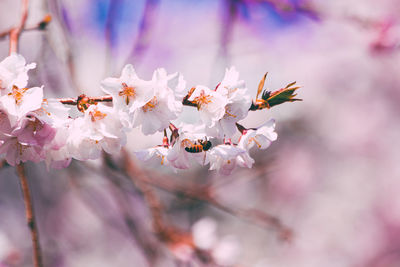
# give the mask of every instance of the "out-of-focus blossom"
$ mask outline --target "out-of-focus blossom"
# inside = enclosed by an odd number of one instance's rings
[[[233,236],[226,236],[217,242],[217,243],[212,252],[213,257],[216,263],[222,266],[230,266],[234,265],[237,261],[240,253],[241,248],[239,243],[237,239]]]
[[[203,218],[195,223],[192,227],[192,231],[193,239],[195,246],[199,248],[204,250],[208,250],[210,249],[216,244],[217,240],[217,224],[213,219],[209,218]]]
[[[209,218],[204,218],[196,222],[192,227],[192,233],[194,246],[199,249],[209,252],[212,257],[214,262],[219,265],[224,266],[230,266],[235,264],[237,260],[240,253],[240,246],[238,241],[235,237],[230,235],[219,238],[217,234],[217,223],[213,219]]]
[[[2,61],[0,63],[0,96],[6,95],[6,94],[10,93],[14,85],[15,87],[23,88],[27,86],[28,77],[27,73],[30,69],[34,69],[36,66],[35,62],[27,65],[24,57],[16,53],[12,53],[11,55],[7,57]]]

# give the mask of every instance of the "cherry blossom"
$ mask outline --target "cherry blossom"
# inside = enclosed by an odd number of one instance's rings
[[[143,107],[153,99],[155,95],[154,85],[154,81],[146,81],[139,78],[136,73],[132,65],[128,64],[123,69],[120,78],[106,78],[101,84],[103,91],[109,94],[113,97],[113,106],[118,112],[121,120],[125,127],[130,127],[133,123],[133,113],[138,109]]]
[[[194,145],[199,144],[199,140],[208,139],[204,132],[201,131],[201,127],[197,127],[193,125],[187,125],[182,125],[181,130],[179,136],[170,150],[167,157],[172,166],[178,169],[187,169],[191,167],[193,162],[197,162],[201,165],[205,165],[208,164],[208,151],[203,151],[196,153],[191,153],[186,150],[186,148]]]
[[[155,94],[153,98],[140,108],[138,108],[134,114],[133,123],[133,127],[141,126],[142,132],[146,135],[153,134],[158,131],[161,131],[169,126],[169,122],[177,118],[182,109],[182,100],[178,101],[175,97],[174,92],[178,87],[180,91],[183,83],[185,82],[181,79],[177,81],[170,81],[177,78],[177,76],[168,76],[165,69],[158,69],[154,72],[152,81],[154,84]],[[175,89],[170,87],[171,84],[175,85]]]
[[[68,148],[67,143],[68,137],[70,134],[70,127],[73,120],[69,116],[69,109],[53,98],[48,100],[44,100],[41,108],[35,111],[36,116],[42,120],[45,121],[53,127],[57,129],[57,131],[52,141],[48,144],[44,146],[45,154],[45,162],[48,169],[51,168],[59,169],[67,167],[71,161],[71,157]]]
[[[259,149],[265,149],[269,147],[271,143],[277,139],[277,133],[273,130],[275,130],[275,120],[271,119],[256,129],[251,129],[245,130],[245,132],[241,137],[238,146],[247,150],[251,149],[255,144],[256,144]]]
[[[169,161],[167,159],[169,151],[169,148],[162,146],[157,146],[150,148],[146,149],[135,152],[136,157],[140,160],[145,162],[152,161],[158,161],[156,162],[162,165],[170,165]]]
[[[27,73],[30,69],[34,69],[36,66],[35,62],[27,65],[26,64],[25,58],[21,55],[14,53],[7,57],[2,61],[0,63],[0,96],[2,96],[9,93],[14,86],[21,88],[26,87],[28,79],[28,75]]]
[[[223,138],[231,138],[237,131],[236,122],[237,122],[243,119],[247,116],[249,108],[251,105],[251,98],[243,80],[239,80],[239,74],[234,67],[229,68],[231,69],[227,69],[224,77],[220,84],[217,87],[216,92],[218,92],[227,98],[228,102],[225,108],[225,112],[222,118],[216,123],[215,127],[208,129],[207,133],[216,137]]]
[[[121,123],[114,112],[115,110],[112,108],[102,104],[98,104],[96,105],[91,105],[85,112],[84,116],[74,119],[70,128],[70,135],[67,142],[71,156],[79,160],[96,159],[100,157],[103,148],[108,153],[117,153],[126,142],[126,136]]]
[[[38,109],[41,107],[43,99],[43,87],[24,88],[20,88],[14,85],[11,92],[4,96],[0,97],[0,109],[5,112],[8,116],[10,121],[11,126],[13,127],[17,124],[19,120],[26,116],[30,112]]]
[[[217,170],[220,174],[225,175],[230,175],[236,166],[243,167],[251,168],[254,161],[249,155],[246,150],[235,145],[228,145],[222,144],[224,145],[220,145],[213,147],[209,153],[210,170]]]
[[[206,127],[212,127],[225,115],[226,111],[225,107],[228,103],[227,97],[223,95],[218,92],[211,90],[209,88],[199,85],[201,86],[197,86],[188,100],[196,104],[199,111],[200,118]]]
[[[2,113],[2,122],[0,139],[3,143],[0,147],[0,154],[5,154],[8,163],[13,166],[22,162],[31,161],[38,162],[44,159],[45,157],[44,147],[52,142],[56,134],[57,129],[39,118],[34,112],[31,112],[21,119],[17,121],[19,123],[12,127],[9,121],[10,116],[6,116],[5,113]]]
[[[126,131],[138,126],[145,135],[164,131],[163,144],[135,152],[137,158],[143,161],[156,161],[161,165],[170,166],[173,170],[191,168],[195,161],[201,165],[210,164],[210,170],[217,170],[219,174],[228,175],[237,167],[251,168],[254,161],[248,154],[253,145],[265,150],[277,137],[274,120],[270,120],[259,127],[247,129],[237,123],[248,115],[249,110],[253,105],[244,81],[239,79],[239,74],[234,67],[227,69],[221,83],[213,90],[201,85],[194,87],[189,92],[182,75],[178,73],[168,74],[164,68],[156,69],[150,81],[140,79],[135,72],[132,65],[125,65],[119,78],[106,78],[101,83],[101,89],[110,95],[94,99],[86,96],[70,103],[78,106],[81,116],[71,116],[70,110],[57,99],[43,99],[43,87],[26,87],[28,79],[28,71],[36,66],[34,63],[27,65],[25,60],[21,55],[13,54],[0,62],[0,155],[4,155],[9,165],[16,165],[22,162],[31,161],[36,162],[45,161],[48,168],[63,168],[69,165],[72,158],[80,160],[97,159],[103,150],[108,153],[117,153],[126,142]],[[199,113],[200,120],[195,124],[180,123],[176,128],[171,122],[179,121],[183,104],[196,107]],[[242,134],[237,144],[231,141],[238,129]],[[107,99],[112,101],[112,106],[97,102]],[[166,136],[168,127],[171,132],[171,137]],[[261,108],[257,105],[253,111]],[[290,102],[293,95],[288,95]]]

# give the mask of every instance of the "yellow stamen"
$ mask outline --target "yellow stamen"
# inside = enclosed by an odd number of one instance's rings
[[[17,146],[16,148],[20,156],[21,158],[23,153],[27,148],[27,146],[25,145],[20,144],[22,143],[17,142],[16,146]]]
[[[224,117],[225,116],[226,117],[230,116],[234,118],[236,118],[236,115],[232,114],[228,111],[229,109],[230,108],[226,108],[225,113]]]
[[[195,97],[193,101],[196,104],[199,110],[202,106],[207,104],[211,102],[212,96],[210,95],[205,95],[204,90],[202,90],[199,96]]]
[[[89,113],[91,116],[91,121],[94,122],[98,120],[100,120],[106,117],[108,115],[106,114],[101,112],[96,109],[97,110],[91,111]]]
[[[125,100],[127,106],[129,103],[131,98],[134,99],[136,95],[136,92],[135,87],[129,87],[126,83],[122,83],[123,89],[123,90],[119,92],[119,96],[125,96],[126,98]]]
[[[248,143],[250,144],[252,140],[253,141],[257,144],[258,148],[261,148],[261,144],[254,138],[250,138]]]
[[[12,92],[8,94],[13,96],[15,100],[15,103],[19,105],[22,101],[22,99],[25,93],[28,89],[29,88],[21,88],[21,89],[14,85],[12,89]]]
[[[231,95],[232,97],[232,94],[238,90],[238,88],[236,88],[229,90],[229,87],[225,86],[225,87],[228,91],[228,99]]]
[[[153,110],[157,105],[158,103],[158,101],[156,97],[154,97],[154,98],[150,100],[150,101],[145,104],[146,105],[142,107],[142,110],[145,112]]]

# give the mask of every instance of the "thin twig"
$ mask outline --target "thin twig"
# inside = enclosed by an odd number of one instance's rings
[[[19,177],[22,191],[24,199],[25,208],[25,212],[27,221],[28,228],[30,229],[33,248],[33,258],[35,267],[43,267],[41,250],[40,245],[39,238],[39,234],[37,229],[32,200],[27,179],[25,172],[23,163],[16,166],[17,173]]]
[[[40,31],[45,29],[46,27],[50,22],[52,18],[51,19],[51,15],[47,14],[46,14],[42,20],[34,25],[24,27],[21,31],[22,32],[33,31],[37,30]],[[5,30],[7,31],[0,32],[0,39],[4,38],[10,35],[10,32],[14,30],[16,28],[14,27],[12,28]]]
[[[10,31],[10,42],[9,53],[17,52],[18,50],[18,45],[20,33],[21,33],[25,25],[28,15],[29,0],[22,0],[22,10],[21,19],[19,25],[15,28]]]

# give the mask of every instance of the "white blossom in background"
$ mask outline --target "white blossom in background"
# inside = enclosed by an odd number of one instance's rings
[[[193,241],[196,247],[197,247],[204,250],[210,250],[217,242],[217,223],[213,219],[206,217],[207,218],[203,218],[195,223],[192,227],[192,231]]]
[[[110,94],[113,98],[113,106],[117,111],[120,119],[125,127],[131,127],[133,123],[133,116],[136,110],[143,107],[153,99],[155,95],[154,82],[152,81],[146,81],[139,78],[136,73],[132,65],[128,64],[123,69],[120,78],[107,78],[101,82],[101,86],[104,92]]]
[[[230,67],[232,68],[226,70],[224,78],[221,82],[217,87],[216,91],[225,97],[226,97],[228,102],[225,107],[225,112],[222,118],[218,120],[215,126],[208,129],[207,133],[216,137],[221,138],[231,138],[237,131],[236,123],[246,117],[252,102],[250,95],[244,81],[239,79],[239,74],[234,67]]]
[[[123,126],[117,116],[114,109],[102,104],[95,105],[91,105],[85,112],[84,117],[79,117],[73,120],[70,130],[70,135],[67,142],[68,148],[73,158],[80,160],[96,159],[100,157],[102,149],[108,153],[114,153],[119,152],[121,148],[126,142],[126,136],[123,130]]]
[[[239,257],[241,249],[240,243],[238,241],[236,237],[232,236],[225,236],[217,243],[212,252],[212,255],[215,261],[218,265],[225,266],[233,266],[237,261]]]
[[[0,266],[5,266],[7,265],[2,265],[1,263],[5,261],[9,255],[13,252],[14,248],[10,240],[4,232],[0,232],[0,262]]]
[[[178,101],[175,96],[174,93],[177,87],[180,91],[183,83],[184,85],[184,80],[172,81],[172,83],[176,88],[170,88],[171,79],[178,79],[178,76],[168,76],[165,69],[157,69],[153,75],[154,97],[143,106],[135,111],[133,119],[133,127],[137,127],[140,126],[142,131],[145,135],[153,134],[158,131],[162,131],[166,128],[168,128],[170,122],[176,119],[182,110],[182,100]]]
[[[204,86],[197,86],[188,100],[196,104],[198,109],[201,121],[205,124],[206,127],[214,127],[217,122],[224,116],[226,110],[225,108],[228,103],[227,97],[219,93]]]
[[[27,86],[28,76],[27,72],[31,69],[34,69],[36,66],[35,62],[27,65],[26,64],[25,58],[21,55],[14,53],[7,57],[2,61],[0,63],[0,96],[6,95],[6,94],[10,93],[13,86],[20,87],[18,88],[23,88]]]
[[[213,259],[215,263],[221,266],[233,266],[237,261],[240,254],[241,248],[237,238],[231,235],[225,236],[219,239],[217,232],[217,225],[216,221],[210,218],[203,218],[196,222],[192,227],[192,234],[194,246],[199,249],[209,252]]]
[[[271,119],[256,129],[251,129],[245,130],[246,132],[240,138],[238,146],[244,149],[248,150],[252,148],[255,144],[259,149],[265,149],[269,147],[271,143],[277,139],[277,134],[275,131],[275,120]]]

